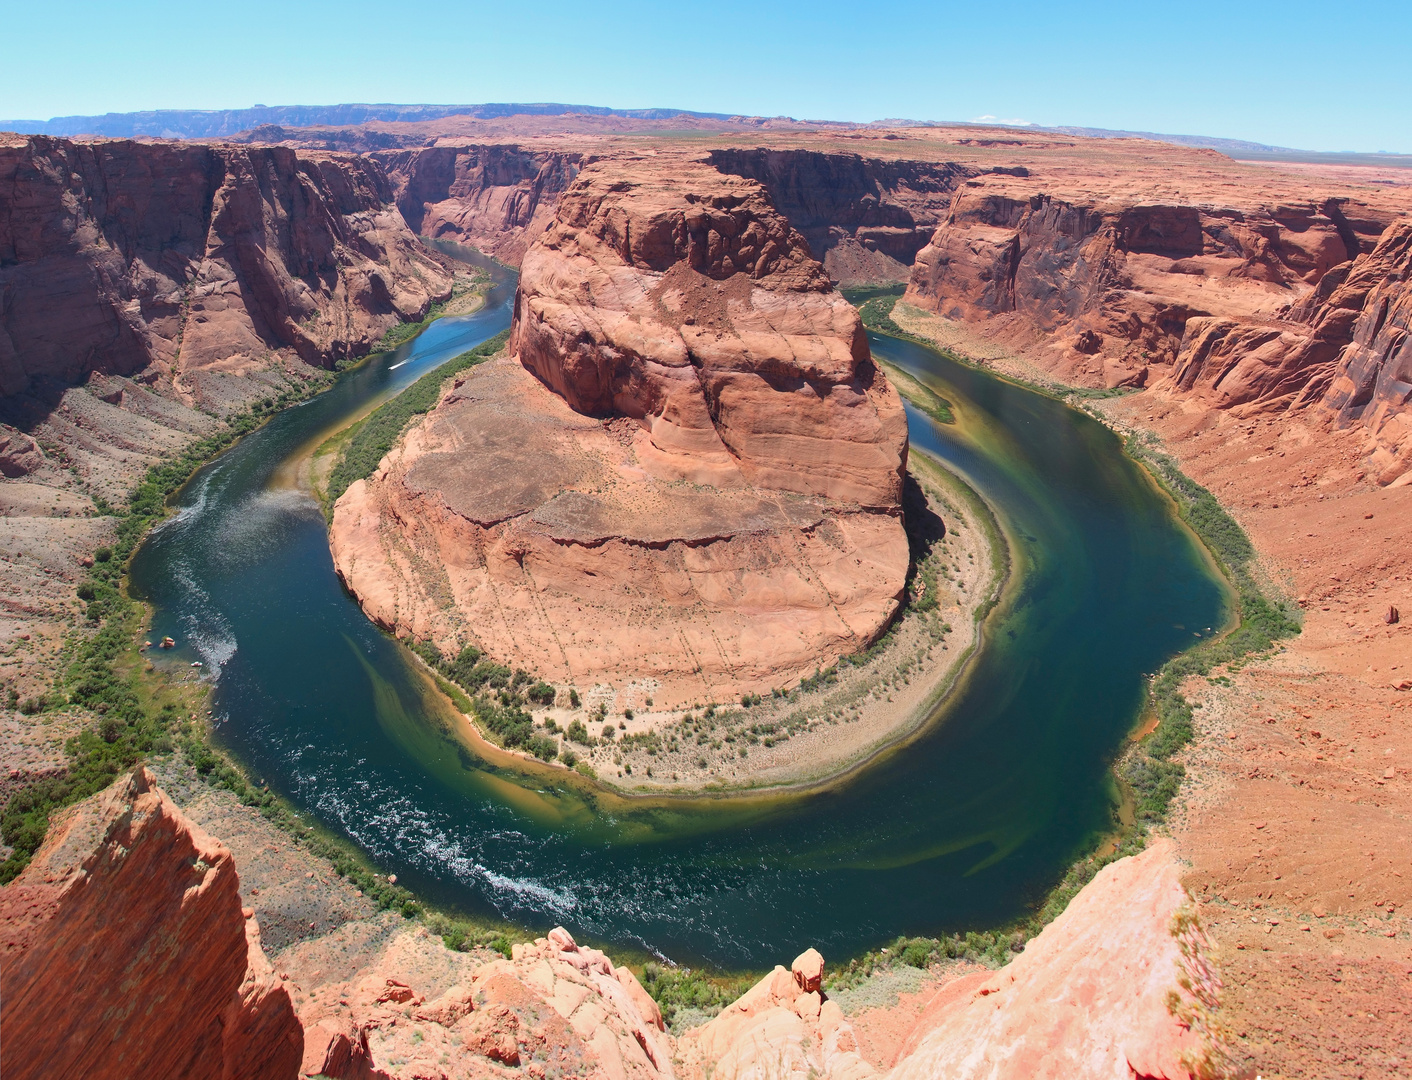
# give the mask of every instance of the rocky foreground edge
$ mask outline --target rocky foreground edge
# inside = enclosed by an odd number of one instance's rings
[[[560,199],[555,218],[525,254],[508,356],[463,375],[367,481],[353,484],[336,505],[330,537],[337,571],[374,621],[402,636],[433,640],[447,653],[472,643],[499,661],[535,670],[551,681],[584,687],[617,680],[656,679],[658,704],[668,707],[781,687],[875,641],[900,609],[909,555],[900,513],[908,444],[902,401],[873,364],[860,318],[757,182],[696,163],[638,161],[587,166]]]
[[[395,949],[338,984],[301,988],[266,960],[253,911],[242,905],[238,873],[229,850],[194,826],[141,768],[63,813],[31,865],[0,894],[0,957],[4,970],[4,1063],[7,1080],[80,1075],[92,1080],[141,1076],[292,1080],[297,1076],[426,1080],[520,1076],[582,1076],[621,1080],[715,1080],[915,1078],[1156,1077],[1185,1080],[1212,1055],[1210,1006],[1219,988],[1167,840],[1111,865],[1007,967],[960,977],[942,985],[889,1061],[865,1061],[850,1021],[824,990],[824,960],[813,948],[768,974],[714,1019],[677,1037],[666,1031],[659,1008],[628,969],[559,928],[496,959],[448,951],[438,979],[386,966]]]

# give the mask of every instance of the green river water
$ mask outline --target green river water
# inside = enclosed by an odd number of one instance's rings
[[[481,313],[439,320],[414,340],[359,367],[318,398],[281,414],[200,471],[178,498],[179,512],[153,532],[132,562],[132,590],[155,605],[154,634],[178,638],[177,661],[202,660],[213,683],[218,738],[260,778],[358,845],[421,896],[449,907],[545,928],[557,922],[599,941],[641,947],[675,960],[759,968],[815,944],[831,957],[847,956],[900,933],[931,935],[997,925],[1023,914],[1112,823],[1118,797],[1110,766],[1138,716],[1146,676],[1173,654],[1226,624],[1229,592],[1168,500],[1105,427],[1062,403],[958,363],[919,345],[874,335],[873,350],[952,402],[957,423],[943,426],[908,407],[912,446],[947,463],[990,503],[1011,541],[1014,580],[987,625],[968,674],[925,735],[832,790],[767,800],[635,802],[495,767],[448,733],[450,707],[409,662],[401,647],[371,626],[334,577],[320,509],[306,495],[271,483],[281,465],[323,433],[508,325],[515,278],[493,266],[497,283]]]

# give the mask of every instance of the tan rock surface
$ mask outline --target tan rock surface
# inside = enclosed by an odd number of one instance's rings
[[[797,958],[789,971],[779,965],[710,1022],[683,1035],[677,1042],[683,1076],[725,1080],[783,1080],[787,1078],[828,1077],[840,1080],[865,1080],[878,1074],[859,1054],[854,1032],[837,1004],[826,1000],[819,985],[824,962],[816,950],[811,949]]]
[[[1187,901],[1170,841],[1157,841],[1144,853],[1106,866],[1055,921],[1028,944],[1024,952],[999,972],[973,975],[940,990],[903,1046],[892,1080],[959,1078],[1130,1078],[1135,1076],[1186,1080],[1189,1073],[1182,1056],[1202,1054],[1200,1039],[1169,1011],[1168,994],[1178,992],[1178,978],[1190,971],[1171,929],[1173,916]]]
[[[263,955],[256,920],[242,909],[236,870],[228,849],[188,823],[143,767],[105,791],[59,815],[39,852],[20,877],[0,891],[0,929],[5,981],[4,1064],[6,1077],[252,1077],[293,1080],[303,1051],[303,1035],[288,994]]]
[[[726,698],[787,683],[873,641],[897,611],[909,555],[899,513],[907,434],[899,398],[872,365],[859,321],[755,184],[701,166],[669,177],[645,165],[627,173],[587,168],[559,204],[557,222],[526,255],[512,340],[514,354],[462,376],[423,423],[411,429],[371,480],[352,485],[336,507],[331,537],[336,565],[345,582],[379,624],[453,649],[472,640],[493,657],[581,687],[635,677],[659,679],[663,704]]]
[[[449,1080],[503,1076],[507,1068],[535,1077],[569,1075],[618,1080],[672,1080],[672,1045],[656,1005],[627,968],[614,966],[600,951],[577,945],[565,929],[556,928],[546,938],[515,946],[513,959],[493,959],[451,952],[424,932],[402,931],[372,961],[343,978],[324,979],[311,988],[299,1011],[307,1032],[302,1073],[342,1080],[371,1077],[405,1080],[433,1077]],[[311,945],[291,949],[281,960],[289,964],[294,979],[318,975],[309,969],[325,951]]]

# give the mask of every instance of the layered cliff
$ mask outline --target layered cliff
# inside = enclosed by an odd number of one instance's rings
[[[908,438],[900,400],[872,364],[859,319],[758,184],[698,164],[637,161],[587,167],[560,200],[554,222],[525,255],[509,356],[465,375],[368,480],[352,485],[336,506],[331,539],[337,569],[372,618],[398,633],[433,639],[449,651],[472,642],[499,660],[538,670],[552,681],[580,685],[637,678],[657,680],[661,705],[725,698],[786,683],[874,640],[897,612],[909,557],[899,512]]]
[[[1189,320],[1168,386],[1175,391],[1238,412],[1314,407],[1330,413],[1341,426],[1360,424],[1370,433],[1371,456],[1379,483],[1390,484],[1412,471],[1412,419],[1405,410],[1412,399],[1412,346],[1408,346],[1412,316],[1412,225],[1402,222],[1389,227],[1374,249],[1327,270],[1314,290],[1280,320],[1197,318]]]
[[[832,279],[844,285],[906,280],[917,252],[925,245],[949,210],[957,184],[982,170],[947,162],[888,160],[841,152],[739,147],[711,151],[705,160],[722,172],[758,180],[787,221],[806,238],[814,255],[822,260]]]
[[[396,202],[409,226],[418,234],[470,245],[513,265],[519,265],[532,239],[544,230],[553,219],[558,200],[583,166],[596,156],[567,150],[526,150],[513,144],[468,144],[381,152],[372,155],[386,170],[395,191]]]
[[[394,204],[392,187],[378,164],[355,156],[298,153],[287,148],[64,140],[0,136],[0,204],[11,208],[0,220],[0,395],[20,394],[40,380],[77,383],[92,373],[132,375],[194,403],[220,408],[243,395],[228,379],[269,367],[281,358],[322,366],[366,351],[392,324],[423,315],[433,301],[450,295],[451,274],[416,241]]]
[[[241,904],[236,868],[228,850],[187,821],[143,768],[56,818],[40,851],[18,878],[0,891],[0,951],[4,967],[4,1067],[7,1078],[82,1076],[96,1080],[128,1077],[294,1079],[303,1054],[303,1033],[288,992],[265,959],[255,918]]]
[[[917,257],[905,299],[921,308],[981,327],[987,335],[1037,354],[1060,378],[1085,383],[1140,385],[1176,360],[1189,318],[1275,318],[1288,311],[1333,268],[1372,249],[1389,221],[1388,214],[1338,199],[1271,205],[1167,202],[1138,191],[1090,191],[1065,195],[1032,178],[987,176],[970,179],[959,189],[947,217]]]

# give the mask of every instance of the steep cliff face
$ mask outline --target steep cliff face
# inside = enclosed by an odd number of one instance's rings
[[[465,375],[368,481],[354,484],[337,504],[331,533],[335,565],[371,617],[398,633],[433,638],[449,650],[473,641],[495,658],[534,669],[553,681],[580,685],[639,678],[659,680],[658,704],[720,700],[790,681],[873,641],[896,613],[909,557],[899,512],[908,437],[899,398],[873,366],[859,318],[757,184],[695,163],[616,162],[586,168],[560,201],[555,220],[524,257],[509,357]]]
[[[693,164],[629,169],[616,164],[587,172],[562,200],[556,220],[525,258],[510,347],[523,364],[580,414],[631,417],[651,433],[644,442],[664,473],[733,486],[746,483],[889,508],[899,505],[907,436],[897,397],[871,363],[865,332],[853,307],[835,292],[801,237],[772,206],[760,186]]]
[[[254,918],[241,905],[237,873],[228,849],[188,823],[144,768],[57,818],[35,859],[0,895],[0,940],[5,974],[4,1063],[6,1077],[157,1077],[294,1079],[303,1053],[303,1033],[288,992],[265,959]]]
[[[957,184],[980,171],[973,167],[921,161],[889,161],[853,154],[759,148],[714,149],[706,159],[719,171],[760,181],[776,207],[806,239],[833,279],[844,285],[906,280],[910,265],[948,211]]]
[[[396,202],[409,226],[417,234],[471,245],[512,265],[519,265],[531,241],[552,221],[558,199],[584,165],[596,158],[571,151],[529,151],[513,145],[443,146],[372,154],[386,170],[396,192]]]
[[[1105,867],[1062,914],[1004,968],[962,975],[937,987],[910,1029],[890,1047],[884,1060],[861,1059],[854,1030],[837,1005],[821,992],[822,958],[812,949],[796,960],[791,972],[779,967],[710,1022],[683,1035],[677,1042],[682,1080],[874,1080],[1066,1080],[1075,1076],[1093,1080],[1191,1080],[1198,1076],[1224,1075],[1225,1051],[1214,1017],[1221,989],[1205,935],[1192,913],[1170,840],[1160,840],[1145,853]]]
[[[37,378],[76,383],[91,373],[135,375],[199,404],[209,395],[218,404],[217,375],[240,375],[268,366],[281,356],[321,366],[364,351],[393,324],[422,315],[434,300],[449,295],[451,277],[436,258],[421,248],[392,203],[393,191],[380,167],[364,158],[300,153],[286,148],[87,142],[10,136],[0,140],[0,203],[12,208],[0,221],[0,394],[22,394]]]
[[[1389,216],[1339,199],[1266,206],[1228,206],[1150,201],[1138,191],[1065,198],[1026,178],[987,176],[966,180],[929,244],[918,253],[905,299],[922,308],[980,327],[987,335],[1042,356],[1044,365],[1063,379],[1087,384],[1140,385],[1176,361],[1188,323],[1193,318],[1274,319],[1282,317],[1333,268],[1373,249]]]
[[[1373,250],[1327,270],[1316,287],[1282,319],[1194,318],[1188,321],[1168,389],[1240,413],[1312,407],[1329,412],[1340,426],[1362,425],[1369,431],[1372,458],[1380,484],[1393,483],[1412,469],[1412,420],[1405,411],[1412,394],[1412,350],[1408,346],[1409,321],[1412,317],[1412,225],[1401,223],[1389,227]]]

